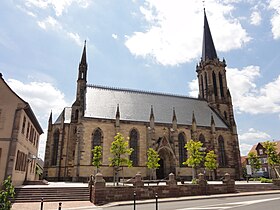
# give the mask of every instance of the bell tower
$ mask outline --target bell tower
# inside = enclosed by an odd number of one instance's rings
[[[78,74],[77,85],[76,95],[76,99],[72,106],[72,110],[71,121],[73,122],[77,122],[80,117],[84,115],[84,104],[85,98],[84,100],[87,82],[87,70],[88,64],[87,66],[86,51],[86,41],[85,41],[83,50],[81,60],[79,64]]]
[[[204,10],[204,25],[203,36],[202,55],[201,60],[197,66],[196,65],[196,69],[199,85],[199,98],[204,99],[208,102],[209,106],[216,110],[228,125],[235,126],[231,97],[230,92],[227,85],[226,74],[226,63],[225,59],[219,60],[212,37],[206,14],[205,9]]]

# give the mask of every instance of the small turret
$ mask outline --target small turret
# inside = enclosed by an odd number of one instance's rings
[[[175,107],[173,107],[173,112],[172,123],[172,127],[175,132],[177,129],[177,119],[175,111]]]
[[[120,124],[120,117],[119,104],[117,104],[116,117],[115,128],[116,126],[117,132],[119,132]]]
[[[155,121],[153,109],[153,107],[151,104],[150,118],[150,128],[153,129],[154,129]]]

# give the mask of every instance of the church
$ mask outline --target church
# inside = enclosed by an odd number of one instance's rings
[[[199,93],[198,98],[168,94],[126,89],[112,88],[87,84],[87,64],[86,43],[84,46],[78,72],[76,99],[71,107],[65,107],[57,119],[53,121],[51,113],[49,120],[45,155],[44,176],[48,181],[85,181],[96,170],[92,163],[92,149],[97,145],[102,146],[102,163],[100,170],[106,180],[112,180],[113,174],[113,168],[109,166],[110,148],[115,136],[118,132],[128,139],[130,147],[134,150],[130,156],[133,166],[129,168],[124,166],[124,177],[129,178],[134,177],[136,173],[140,172],[143,178],[148,178],[150,172],[146,166],[148,147],[156,150],[160,156],[159,167],[156,172],[158,179],[165,179],[171,171],[175,176],[191,180],[192,169],[182,164],[187,159],[188,155],[184,147],[186,143],[192,139],[201,141],[206,151],[213,150],[217,156],[218,166],[215,172],[217,178],[223,177],[225,173],[229,173],[233,179],[241,179],[240,151],[231,95],[227,85],[226,72],[226,61],[218,58],[205,11],[204,12],[204,22],[202,56],[196,68],[199,85]]]

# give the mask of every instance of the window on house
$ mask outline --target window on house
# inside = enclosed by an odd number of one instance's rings
[[[259,149],[259,155],[263,155],[263,149]]]
[[[27,141],[28,140],[30,127],[30,123],[28,122],[26,136]]]
[[[183,165],[183,162],[185,162],[187,158],[187,151],[184,146],[185,146],[186,142],[185,134],[183,133],[179,133],[178,137],[179,149],[179,165],[180,167],[184,167],[187,165]]]
[[[26,122],[26,117],[24,116],[23,120],[21,133],[24,134]]]
[[[138,133],[136,129],[132,129],[130,133],[129,145],[133,150],[133,151],[130,156],[130,160],[132,161],[132,165],[134,166],[138,166],[138,145],[139,137]]]

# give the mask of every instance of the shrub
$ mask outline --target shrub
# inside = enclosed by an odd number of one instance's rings
[[[261,181],[260,179],[261,183],[272,183],[272,179],[262,178],[261,177]]]
[[[14,187],[12,184],[11,177],[9,176],[5,181],[4,179],[2,186],[3,190],[1,190],[0,195],[0,204],[1,210],[10,210],[12,206],[11,203],[11,201],[9,199],[14,197],[15,194]]]

